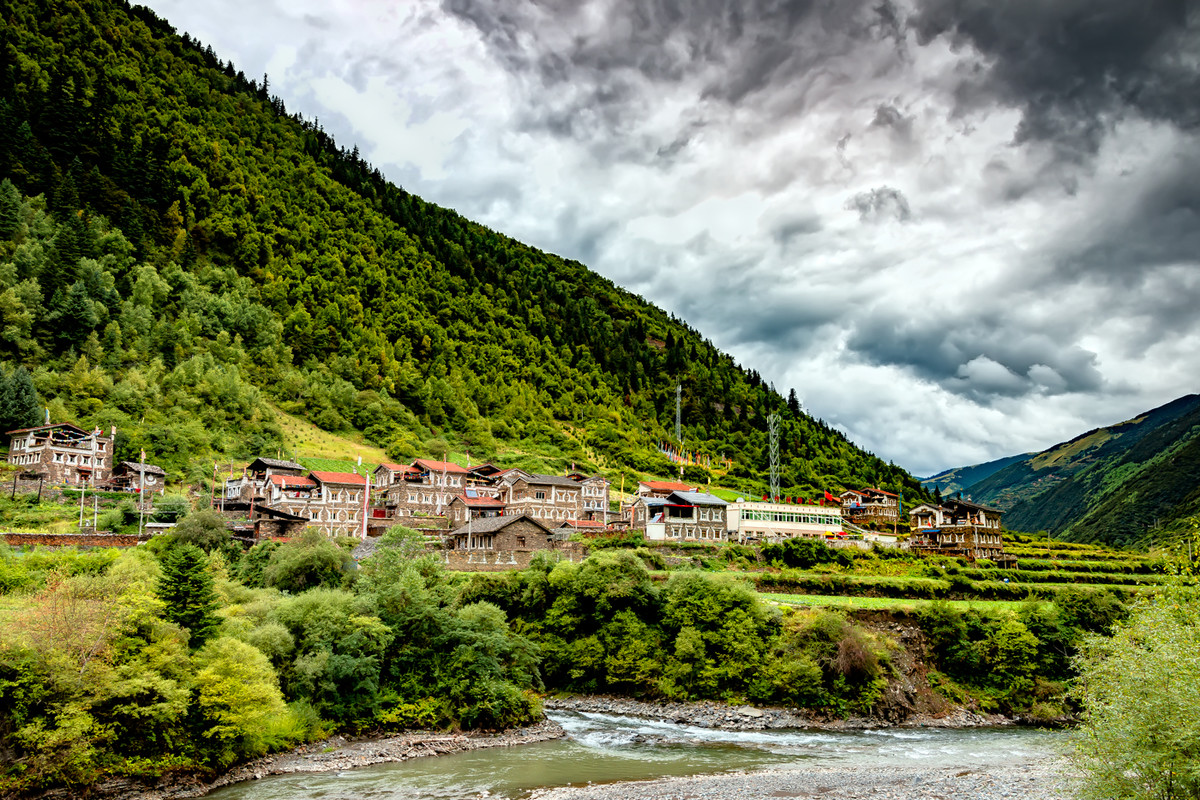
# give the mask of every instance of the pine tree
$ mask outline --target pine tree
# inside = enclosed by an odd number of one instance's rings
[[[81,344],[95,328],[97,318],[86,288],[82,281],[75,281],[65,293],[58,296],[59,302],[55,304],[58,325],[56,334],[64,346]]]
[[[199,647],[216,633],[219,621],[215,613],[218,606],[212,578],[207,569],[207,560],[203,551],[194,545],[187,544],[171,547],[162,558],[162,576],[157,587],[157,595],[166,605],[164,616],[167,620],[188,629],[191,635],[190,646],[194,649]]]
[[[41,412],[42,404],[29,372],[22,366],[18,366],[11,375],[6,375],[0,370],[0,432],[36,426],[41,422]]]
[[[799,417],[801,413],[801,408],[795,389],[791,388],[787,402],[788,408],[793,417]]]
[[[21,200],[17,189],[9,179],[5,178],[0,184],[0,238],[9,239],[13,238],[18,228]]]

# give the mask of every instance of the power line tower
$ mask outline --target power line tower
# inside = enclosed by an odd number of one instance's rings
[[[675,436],[678,443],[682,446],[681,411],[681,385],[677,383],[676,392],[675,427]]]
[[[779,474],[779,428],[780,418],[777,413],[773,413],[768,416],[769,454],[769,476],[771,499],[774,503],[780,495]]]

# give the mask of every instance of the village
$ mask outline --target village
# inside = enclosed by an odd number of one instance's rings
[[[232,537],[248,544],[266,540],[284,541],[312,528],[332,537],[358,537],[368,546],[396,524],[421,532],[452,569],[483,571],[525,568],[539,551],[574,560],[586,554],[588,540],[607,535],[640,536],[650,543],[765,544],[798,537],[822,541],[831,547],[894,548],[1009,566],[1017,560],[1004,552],[999,510],[958,498],[904,509],[901,496],[875,487],[851,489],[815,500],[781,497],[722,499],[705,488],[680,481],[645,479],[615,499],[611,482],[599,475],[570,471],[558,476],[482,463],[466,466],[451,461],[418,458],[408,464],[388,463],[347,472],[310,469],[295,461],[263,456],[215,478],[208,498],[197,498],[225,518]],[[163,469],[144,460],[114,462],[114,436],[99,429],[88,431],[67,422],[10,431],[8,463],[15,468],[11,492],[39,492],[55,486],[94,492],[128,492],[144,511],[151,508],[154,495],[163,493],[169,477]],[[79,533],[97,537],[104,533],[87,527],[81,510]],[[151,523],[138,530],[144,536],[170,526]]]

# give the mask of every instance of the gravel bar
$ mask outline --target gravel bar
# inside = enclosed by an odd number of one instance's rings
[[[1071,796],[1069,788],[1069,767],[1059,759],[1041,759],[1025,763],[975,769],[828,767],[714,775],[539,790],[532,794],[530,800],[747,800],[751,798],[819,798],[823,800],[1038,800],[1068,800]]]

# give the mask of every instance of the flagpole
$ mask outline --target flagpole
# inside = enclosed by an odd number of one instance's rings
[[[139,541],[143,532],[144,520],[144,488],[145,460],[146,456],[144,448],[140,453],[141,459],[139,466],[139,476],[140,476],[138,497],[139,503]]]

